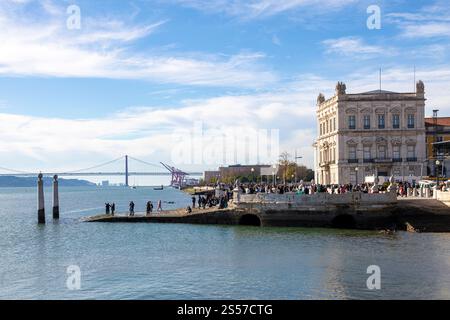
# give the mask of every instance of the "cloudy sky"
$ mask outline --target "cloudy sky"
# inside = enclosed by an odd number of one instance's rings
[[[319,91],[331,97],[336,81],[345,81],[349,92],[360,92],[378,89],[378,69],[383,69],[383,90],[413,92],[413,71],[416,66],[417,78],[425,81],[427,102],[426,113],[437,107],[442,115],[450,115],[450,3],[446,0],[438,1],[276,0],[0,0],[0,166],[24,171],[69,170],[86,167],[128,154],[151,163],[162,161],[176,164],[185,170],[213,168],[227,161],[209,162],[189,159],[180,164],[173,150],[191,144],[193,139],[180,140],[180,133],[188,135],[200,123],[207,136],[226,130],[241,135],[278,130],[280,141],[279,150],[302,155],[304,164],[313,165],[312,144],[316,134],[315,103]],[[381,10],[381,29],[369,29],[367,8],[376,4]],[[196,155],[217,140],[193,142]],[[73,28],[77,13],[71,5],[80,8],[80,28]]]

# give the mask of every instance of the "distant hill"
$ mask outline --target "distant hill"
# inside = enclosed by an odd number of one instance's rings
[[[37,185],[37,177],[27,177],[5,176],[0,176],[0,187],[33,187]],[[85,180],[74,179],[70,179],[58,178],[59,186],[77,187],[82,186],[95,186],[95,183],[90,182]],[[53,178],[49,177],[44,177],[44,186],[51,186],[52,184]]]

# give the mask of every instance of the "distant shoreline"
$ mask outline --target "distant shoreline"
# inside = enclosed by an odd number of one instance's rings
[[[37,183],[37,177],[27,177],[5,176],[0,176],[0,188],[23,187],[35,187]],[[59,186],[64,187],[86,187],[91,186],[93,187],[97,185],[86,180],[74,179],[70,179],[58,178]],[[44,186],[51,186],[53,179],[50,177],[44,177]]]

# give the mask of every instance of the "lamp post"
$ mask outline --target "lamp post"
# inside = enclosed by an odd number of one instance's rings
[[[304,157],[300,156],[297,156],[297,151],[295,154],[295,160],[294,158],[295,162],[295,183],[297,183],[297,173],[298,165],[297,161],[298,159],[302,159]]]
[[[273,175],[273,179],[272,181],[275,185],[276,183],[275,176],[276,172],[275,171],[277,167],[276,165],[273,165],[273,169],[272,173]]]
[[[438,188],[439,184],[439,175],[438,166],[440,165],[440,161],[438,160],[437,159],[435,163],[436,167],[435,169],[436,175],[436,188]]]
[[[254,183],[254,172],[255,170],[252,166],[251,171],[252,179],[252,183]]]
[[[355,183],[356,181],[355,186],[359,185],[358,184],[358,173],[359,169],[357,166],[355,169]]]

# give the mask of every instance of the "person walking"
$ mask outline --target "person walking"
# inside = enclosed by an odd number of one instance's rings
[[[160,211],[161,213],[162,209],[162,203],[160,199],[157,204],[157,211]]]
[[[134,216],[134,209],[135,205],[133,201],[131,201],[129,205],[129,214],[130,216]]]

